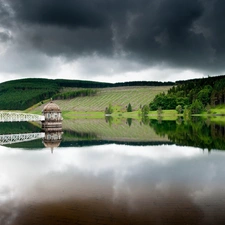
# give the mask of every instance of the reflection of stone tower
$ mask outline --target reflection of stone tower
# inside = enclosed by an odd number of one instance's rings
[[[46,148],[51,148],[51,152],[53,153],[53,149],[58,147],[60,145],[62,138],[62,133],[64,132],[60,131],[52,131],[48,132],[49,131],[45,132],[45,137],[43,139],[43,144],[44,144]]]
[[[42,122],[42,127],[45,133],[45,137],[43,139],[43,143],[47,148],[51,148],[51,152],[53,152],[53,148],[55,148],[59,146],[62,139],[62,120],[63,120],[59,106],[51,101],[51,102],[46,105],[43,110],[42,113],[45,118],[45,121]]]
[[[62,118],[61,111],[58,105],[54,103],[52,101],[46,105],[43,110],[42,113],[45,118],[45,121],[42,122],[42,128],[46,131],[61,131],[62,129]]]

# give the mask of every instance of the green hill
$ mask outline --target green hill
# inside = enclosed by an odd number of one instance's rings
[[[140,86],[144,87],[157,86],[163,87],[174,84],[170,82],[140,81],[136,82],[114,83],[116,84],[101,82],[86,81],[76,80],[65,80],[61,79],[55,80],[47,79],[32,78],[28,79],[15,80],[6,82],[0,84],[0,110],[24,110],[38,103],[51,98],[57,96],[56,98],[74,98],[74,96],[83,96],[95,93],[90,91],[90,89],[110,88],[119,87],[123,88],[133,86]],[[60,92],[64,92],[63,97],[61,96]],[[71,93],[65,93],[69,91]]]
[[[59,92],[59,88],[58,85],[50,80],[46,79],[21,79],[23,80],[18,80],[10,81],[3,83],[0,84],[0,110],[23,110],[45,99],[47,99],[58,92]]]
[[[117,106],[119,109],[126,110],[126,106],[130,103],[132,106],[133,110],[138,110],[141,105],[148,104],[153,99],[155,95],[162,92],[166,92],[171,86],[160,86],[158,87],[126,87],[106,88],[102,88],[96,89],[97,91],[96,95],[90,96],[78,97],[66,100],[55,100],[54,102],[64,111],[78,111],[76,112],[83,111],[81,112],[90,111],[99,111],[104,112],[105,108],[109,106],[110,102],[113,106]],[[34,110],[41,111],[43,108],[43,104]]]
[[[133,110],[137,110],[145,104],[150,105],[151,110],[156,110],[160,107],[163,109],[175,109],[176,105],[181,105],[182,107],[189,106],[196,100],[200,101],[204,107],[208,104],[213,106],[220,105],[225,103],[225,76],[220,76],[210,77],[206,78],[172,82],[140,81],[117,83],[96,82],[92,81],[72,80],[55,79],[57,80],[35,78],[16,80],[5,82],[0,84],[0,110],[25,110],[38,103],[42,106],[38,108],[33,107],[33,110],[41,111],[43,107],[42,103],[48,99],[53,98],[63,111],[103,111],[111,104],[122,110],[126,110],[127,105],[131,103]]]

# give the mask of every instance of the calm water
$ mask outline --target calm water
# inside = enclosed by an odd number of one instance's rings
[[[45,147],[41,139],[31,142],[0,146],[0,225],[71,224],[156,224],[197,224],[212,225],[225,224],[225,172],[224,129],[222,125],[208,125],[204,122],[189,124],[182,124],[167,122],[148,121],[146,125],[139,125],[144,128],[135,127],[134,120],[131,125],[126,127],[128,133],[135,128],[140,132],[146,132],[148,128],[150,135],[154,131],[156,135],[154,139],[145,139],[138,141],[135,136],[129,143],[128,138],[123,141],[105,136],[103,141],[100,137],[104,134],[89,132],[80,132],[78,124],[74,126],[74,130],[64,130],[63,139],[59,147],[52,152],[49,146]],[[9,133],[32,130],[38,133],[38,128],[33,128],[29,125],[21,124],[14,125],[5,123],[2,128]],[[114,129],[112,124],[109,129]],[[87,130],[92,130],[89,126]],[[144,133],[140,136],[148,135]]]

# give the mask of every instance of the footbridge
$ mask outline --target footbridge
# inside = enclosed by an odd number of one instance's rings
[[[45,137],[45,133],[44,132],[41,132],[37,133],[31,133],[15,134],[8,134],[0,135],[0,145],[15,144],[13,143],[25,142],[34,140],[43,138]]]
[[[0,122],[13,122],[30,121],[44,121],[45,119],[45,117],[41,115],[34,114],[22,113],[14,112],[10,112],[0,111]]]

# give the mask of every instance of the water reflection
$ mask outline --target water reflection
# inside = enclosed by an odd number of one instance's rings
[[[224,150],[224,126],[210,123],[200,120],[195,120],[187,123],[180,119],[177,121],[166,121],[148,120],[140,122],[133,120],[126,120],[123,125],[114,124],[103,126],[106,122],[92,121],[82,122],[80,127],[78,122],[69,121],[71,126],[67,125],[62,137],[62,127],[39,130],[44,133],[43,138],[33,142],[29,142],[0,147],[0,225],[49,224],[139,224],[195,224],[202,225],[225,224],[225,192],[224,188],[225,184],[225,153],[221,151],[203,152],[202,148]],[[18,125],[17,129],[10,124],[8,128],[4,125],[8,133],[19,133],[23,130],[33,132],[30,125]],[[53,156],[47,151],[43,151],[44,146],[52,149],[60,146],[60,151],[55,151]],[[23,148],[28,145],[30,150],[36,146],[37,151],[28,151]],[[83,142],[82,147],[77,147],[77,143]],[[35,127],[33,129],[38,132],[39,128]],[[175,143],[167,142],[168,138]],[[90,128],[92,122],[95,129]]]
[[[0,224],[18,225],[23,224],[224,224],[225,218],[224,210],[225,202],[225,193],[224,189],[225,181],[224,166],[225,154],[221,152],[213,152],[209,155],[197,148],[174,146],[150,146],[140,147],[110,144],[102,146],[62,148],[51,155],[46,151],[36,151],[10,150],[6,147],[1,147],[0,156],[0,175],[1,179],[0,190]]]
[[[43,143],[52,141],[55,147],[61,145],[62,147],[71,146],[86,146],[110,144],[112,143],[139,146],[144,146],[168,144],[174,143],[178,145],[199,147],[211,151],[212,149],[225,150],[225,124],[218,124],[196,118],[191,121],[184,121],[181,117],[176,121],[153,120],[139,121],[127,118],[122,124],[114,123],[110,126],[102,120],[95,120],[69,121],[65,121],[63,135],[62,137],[62,123],[60,127],[49,127],[44,129],[44,130],[28,123],[14,124],[10,123],[6,124],[3,123],[3,127],[6,132],[12,134],[16,132],[27,134],[31,132],[35,132],[39,133],[44,132],[44,136]],[[18,148],[35,149],[42,148],[42,143],[38,140],[36,141],[32,141],[10,145],[10,147],[15,148],[20,147]],[[50,143],[46,146],[51,148]],[[3,130],[1,130],[1,135],[3,135]]]
[[[153,128],[156,133],[161,136],[167,136],[170,141],[179,145],[199,147],[203,149],[207,149],[210,151],[213,149],[225,150],[225,124],[220,124],[212,123],[206,120],[202,120],[201,118],[197,117],[193,117],[191,121],[184,121],[180,118],[176,121],[161,121],[160,123],[156,120],[149,120],[149,126]]]
[[[20,122],[22,123],[17,122],[19,123],[2,123],[3,125],[4,130],[1,130],[0,139],[0,145],[4,145],[13,147],[17,148],[19,146],[31,146],[37,144],[36,140],[41,141],[38,140],[42,139],[42,142],[46,148],[50,148],[52,153],[53,153],[53,149],[59,147],[60,144],[62,140],[62,122],[61,124],[57,123],[58,124],[51,123],[51,126],[46,126],[41,129],[38,127],[26,122]],[[29,143],[28,144],[26,143],[31,141],[31,145]],[[33,131],[40,131],[35,133]],[[20,133],[15,133],[15,132],[19,132]]]
[[[130,128],[132,124],[132,118],[127,118],[127,123]]]
[[[45,135],[43,139],[43,143],[46,148],[50,148],[51,149],[51,153],[53,153],[53,149],[59,147],[60,144],[62,140],[62,133],[64,132],[60,131],[45,131]]]

